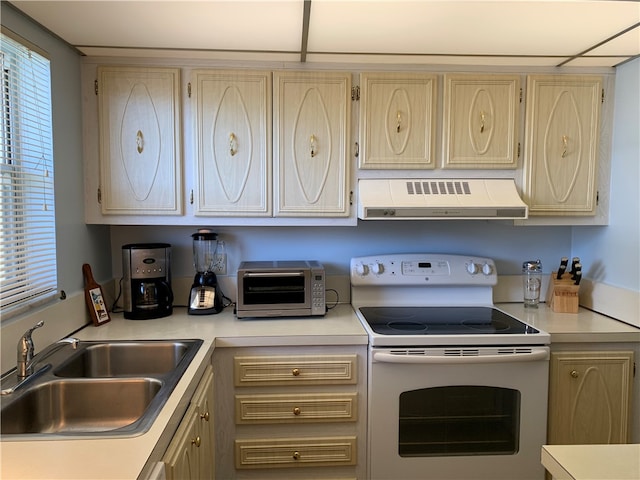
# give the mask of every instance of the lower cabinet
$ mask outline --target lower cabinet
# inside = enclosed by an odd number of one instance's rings
[[[167,480],[215,479],[215,464],[213,402],[213,367],[208,366],[196,390],[188,408],[163,458],[165,466]]]
[[[548,438],[548,444],[605,444],[628,443],[630,439],[631,394],[634,371],[634,352],[621,351],[577,351],[555,352],[551,353],[550,372]]]
[[[299,479],[306,478],[327,479],[366,478],[365,434],[366,430],[366,347],[362,346],[322,347],[277,347],[217,348],[214,353],[216,437],[216,472],[219,479]]]

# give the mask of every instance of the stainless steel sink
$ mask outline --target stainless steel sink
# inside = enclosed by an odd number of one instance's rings
[[[110,377],[164,375],[176,369],[185,355],[191,347],[191,343],[184,341],[147,341],[145,342],[128,342],[88,344],[54,370],[54,375],[61,377]]]
[[[57,380],[44,382],[26,391],[19,401],[12,403],[1,411],[1,426],[3,435],[20,434],[74,433],[78,432],[89,433],[110,431],[130,426],[129,431],[134,428],[133,424],[143,417],[144,413],[163,387],[162,381],[149,378],[136,379],[100,380],[85,381],[81,380]]]
[[[46,362],[37,365],[32,379],[9,394],[0,396],[0,433],[3,439],[32,438],[36,435],[51,437],[56,436],[133,436],[148,430],[202,344],[202,340],[138,340],[134,341],[79,341],[75,349],[66,346],[47,358]]]

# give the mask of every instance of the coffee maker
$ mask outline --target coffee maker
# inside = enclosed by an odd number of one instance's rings
[[[188,306],[188,314],[197,315],[218,314],[223,308],[223,304],[222,293],[219,288],[216,275],[214,271],[214,267],[216,260],[217,238],[217,234],[208,229],[200,229],[197,233],[192,234],[193,242],[194,265],[196,272],[190,294]]]
[[[171,287],[171,276],[170,269],[171,245],[164,243],[139,243],[122,246],[123,270],[122,286],[124,315],[125,319],[140,320],[161,318],[172,314],[173,293]]]

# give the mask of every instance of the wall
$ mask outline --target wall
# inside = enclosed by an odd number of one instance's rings
[[[35,332],[33,336],[37,349],[57,340],[84,324],[87,320],[83,301],[78,302],[77,297],[83,295],[82,263],[92,264],[94,275],[99,282],[111,279],[109,228],[104,226],[88,226],[84,224],[83,197],[82,146],[82,125],[80,89],[80,59],[77,52],[44,31],[3,0],[0,13],[2,25],[27,39],[48,53],[51,61],[52,89],[53,133],[56,203],[58,286],[67,294],[67,300],[54,302],[49,307],[64,311],[65,315],[52,315],[47,307],[2,322],[2,361],[0,368],[2,372],[15,365],[15,350],[18,338],[28,328],[41,319],[45,320],[45,326]]]

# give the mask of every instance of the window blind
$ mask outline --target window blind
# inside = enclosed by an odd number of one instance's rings
[[[1,36],[2,90],[2,126],[0,134],[0,212],[2,220],[0,228],[0,307],[3,319],[55,294],[57,290],[57,279],[51,105],[50,61],[34,49],[17,39],[3,28]]]

